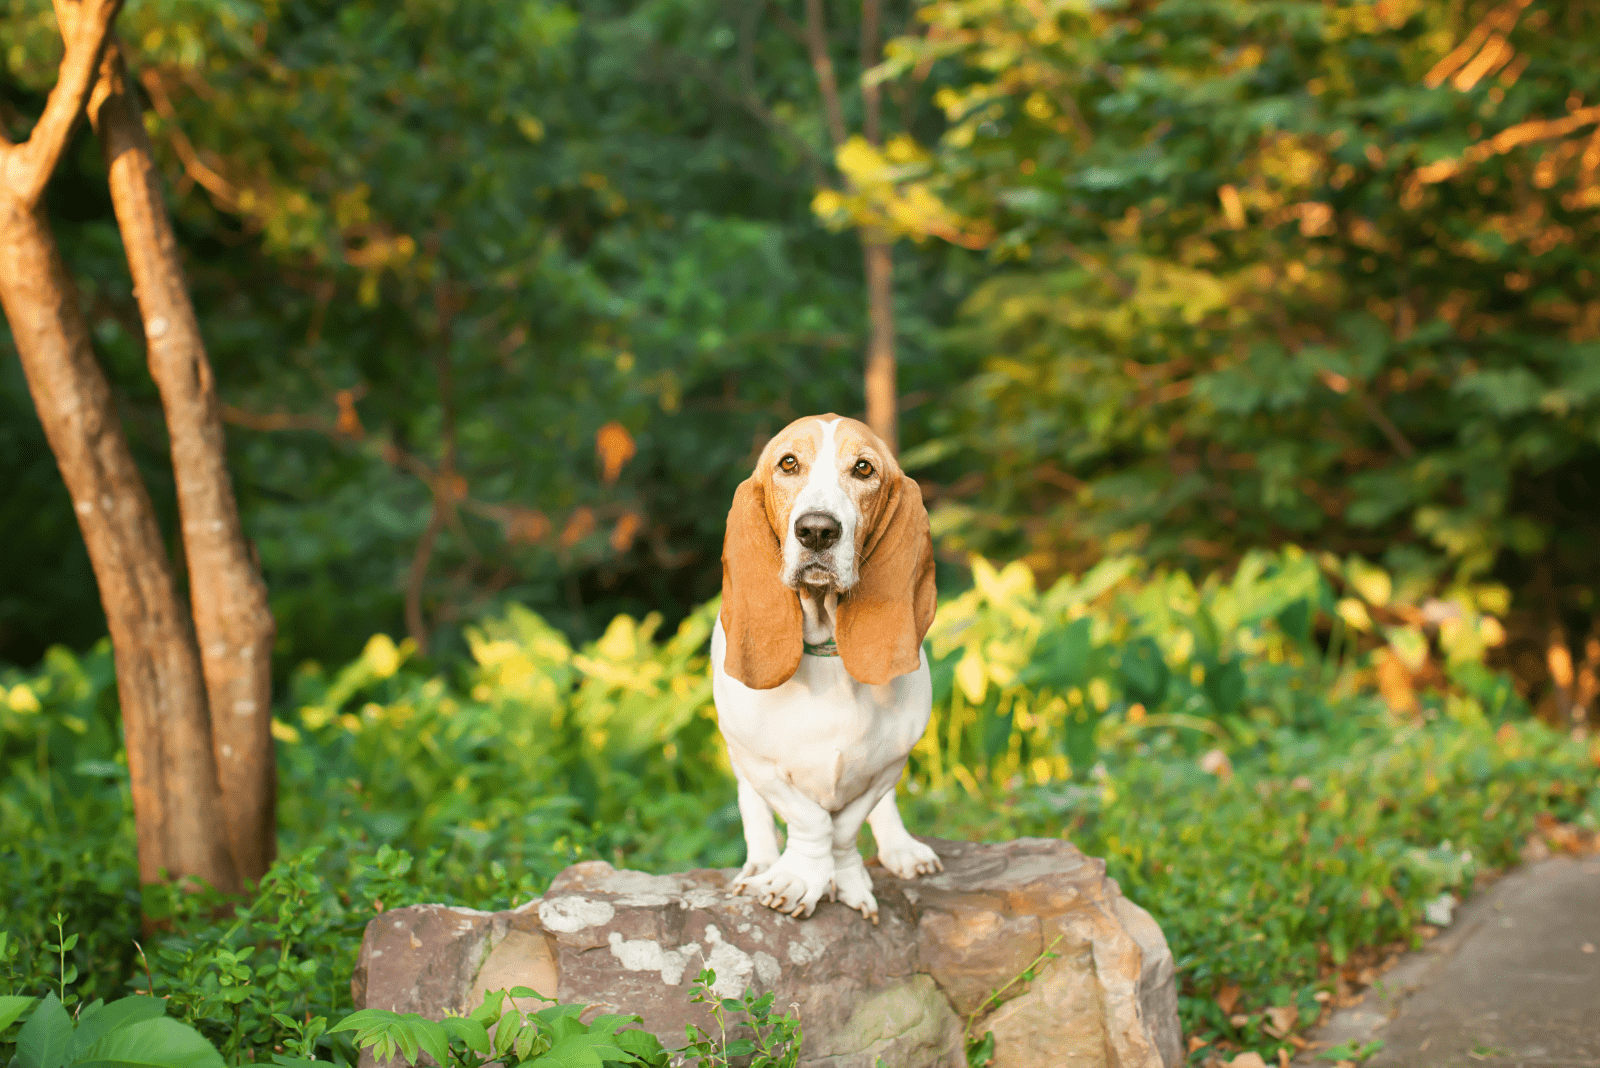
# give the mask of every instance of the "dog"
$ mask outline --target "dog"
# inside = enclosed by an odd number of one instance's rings
[[[910,751],[925,732],[931,715],[932,681],[922,643],[935,614],[934,566],[928,516],[916,481],[902,473],[889,448],[862,422],[830,414],[799,419],[778,433],[763,450],[752,475],[738,487],[728,517],[723,554],[723,599],[712,637],[713,696],[719,724],[734,771],[748,859],[731,888],[795,917],[809,916],[825,893],[877,923],[878,906],[856,842],[863,821],[870,823],[884,868],[905,879],[943,869],[935,852],[907,833],[893,794]],[[772,813],[783,817],[788,835],[780,854]]]

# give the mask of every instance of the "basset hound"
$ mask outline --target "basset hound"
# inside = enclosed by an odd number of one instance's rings
[[[936,853],[906,832],[893,793],[910,751],[924,733],[931,715],[932,682],[922,642],[935,614],[934,566],[928,516],[917,483],[901,472],[889,448],[862,422],[829,414],[796,420],[766,444],[753,474],[738,487],[728,518],[723,554],[723,598],[711,645],[714,703],[736,778],[748,859],[732,888],[797,917],[810,914],[825,893],[877,922],[878,906],[856,842],[863,821],[870,823],[884,868],[905,879],[943,869]],[[772,813],[783,817],[788,837],[780,854]]]

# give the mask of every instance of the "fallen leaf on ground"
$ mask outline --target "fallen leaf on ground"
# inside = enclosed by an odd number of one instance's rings
[[[1241,989],[1238,983],[1229,982],[1223,985],[1215,997],[1215,1002],[1225,1015],[1231,1013],[1241,994]]]
[[[1260,1055],[1254,1052],[1245,1052],[1236,1057],[1229,1063],[1229,1068],[1268,1068]]]
[[[1298,1009],[1293,1006],[1280,1006],[1271,1008],[1265,1011],[1269,1021],[1264,1028],[1273,1038],[1284,1038],[1297,1022],[1299,1016]]]
[[[1209,1041],[1195,1035],[1191,1035],[1188,1040],[1188,1052],[1191,1054],[1207,1045]]]

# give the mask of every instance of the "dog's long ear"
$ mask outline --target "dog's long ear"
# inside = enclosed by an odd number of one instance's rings
[[[858,681],[876,686],[918,668],[922,641],[934,619],[936,596],[930,524],[917,481],[901,473],[893,484],[864,546],[861,577],[839,604],[835,641],[847,672]]]
[[[765,489],[754,475],[739,485],[728,517],[722,558],[723,580],[720,617],[726,636],[725,673],[754,689],[771,689],[790,679],[798,668],[803,648],[802,613],[797,593],[781,583],[782,547],[768,514]]]

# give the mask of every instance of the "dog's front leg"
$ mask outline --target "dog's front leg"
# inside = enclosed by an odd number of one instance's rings
[[[905,827],[898,811],[895,789],[891,788],[875,806],[868,817],[878,849],[879,859],[885,868],[903,880],[943,870],[942,862],[931,848],[911,836]]]
[[[780,857],[772,809],[742,774],[735,768],[738,804],[747,848],[747,860],[732,886],[733,893],[743,893],[751,878],[768,870]]]
[[[744,893],[759,898],[763,904],[796,917],[810,915],[817,902],[833,883],[833,817],[825,808],[804,794],[792,784],[774,776],[760,782],[760,795],[786,822],[786,841],[781,855],[763,872],[739,879]]]
[[[874,923],[878,922],[878,905],[872,890],[872,880],[863,863],[857,841],[863,823],[876,816],[877,808],[881,807],[880,797],[892,802],[894,787],[906,763],[902,760],[880,772],[873,780],[868,789],[843,809],[834,814],[833,854],[834,866],[834,895],[837,900],[859,912]]]

